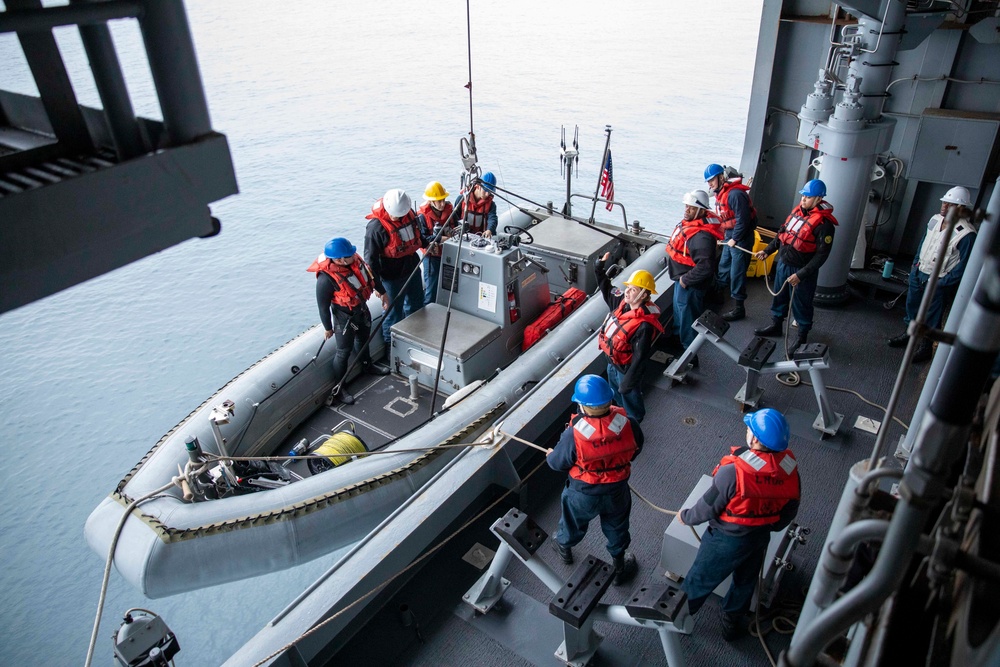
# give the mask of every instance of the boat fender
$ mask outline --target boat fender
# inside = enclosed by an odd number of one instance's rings
[[[325,459],[309,459],[309,468],[314,475],[339,466],[354,459],[351,455],[369,451],[364,442],[352,432],[342,431],[331,436],[311,453],[315,455],[328,457]]]
[[[443,405],[443,409],[449,409],[458,403],[476,390],[485,383],[483,380],[476,380],[457,391],[446,399]]]

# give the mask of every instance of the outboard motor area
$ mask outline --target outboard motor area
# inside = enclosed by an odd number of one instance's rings
[[[166,667],[180,649],[179,644],[174,634],[162,619],[152,612],[143,609],[133,608],[126,612],[121,625],[114,636],[114,655],[116,667]]]
[[[542,269],[522,252],[520,234],[498,234],[490,239],[474,234],[466,234],[460,245],[457,238],[448,239],[442,246],[442,262],[436,303],[429,304],[392,327],[391,363],[395,371],[405,376],[417,376],[419,383],[434,386],[449,299],[452,307],[443,354],[439,388],[444,395],[454,393],[468,384],[512,363],[520,352],[525,327],[548,307],[550,300],[548,279]]]

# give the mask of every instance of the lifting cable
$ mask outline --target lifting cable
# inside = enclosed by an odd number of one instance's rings
[[[140,504],[165,492],[175,485],[180,487],[182,478],[174,477],[169,483],[133,501],[125,507],[121,518],[113,535],[104,571],[98,605],[91,637],[85,662],[85,667],[91,666],[107,593],[111,569],[113,565],[117,544],[125,524],[133,509]]]

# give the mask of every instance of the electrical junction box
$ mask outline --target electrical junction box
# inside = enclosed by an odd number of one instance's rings
[[[981,187],[984,173],[990,173],[996,169],[998,131],[1000,127],[1000,114],[971,112],[961,112],[953,110],[927,109],[920,118],[913,152],[905,178],[954,186],[962,186],[975,190]]]

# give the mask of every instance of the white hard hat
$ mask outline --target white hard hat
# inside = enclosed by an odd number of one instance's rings
[[[709,209],[709,196],[704,190],[694,190],[684,195],[682,200],[684,205],[689,206],[695,206],[704,209]]]
[[[383,207],[389,215],[395,218],[401,218],[407,214],[411,209],[411,201],[408,195],[401,189],[390,189],[385,194],[383,198]]]
[[[969,191],[965,188],[960,186],[956,186],[947,191],[940,201],[947,203],[960,205],[967,207],[971,207],[972,205],[971,197]]]

